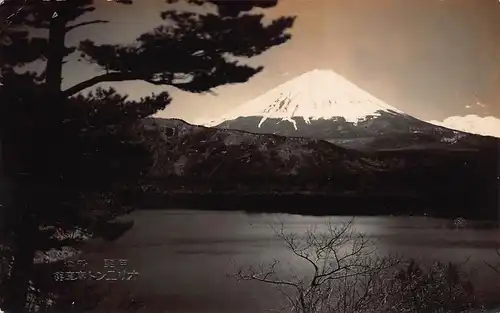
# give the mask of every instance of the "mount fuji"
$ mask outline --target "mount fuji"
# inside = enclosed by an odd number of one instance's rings
[[[371,148],[382,149],[426,147],[461,146],[460,142],[470,143],[469,134],[422,121],[403,112],[370,94],[333,71],[316,69],[303,74],[238,107],[221,118],[204,123],[203,126],[227,129],[241,130],[255,133],[320,139],[346,147],[358,149]]]
[[[367,214],[427,214],[434,216],[477,218],[485,219],[498,218],[498,188],[500,144],[496,138],[466,133],[419,120],[387,104],[359,88],[334,72],[326,70],[316,70],[306,73],[237,108],[220,119],[199,125],[193,125],[177,119],[146,118],[137,133],[152,153],[152,165],[147,175],[147,186],[138,192],[143,200],[147,194],[150,207],[165,207],[165,203],[177,208],[185,206],[233,209],[247,208],[253,212],[277,212],[306,214],[317,213],[352,215]]]

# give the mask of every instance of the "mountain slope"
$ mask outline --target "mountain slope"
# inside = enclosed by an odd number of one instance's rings
[[[264,206],[275,210],[277,205],[286,213],[288,207],[298,205],[297,194],[310,196],[301,199],[302,208],[314,213],[315,208],[310,201],[321,200],[329,211],[324,213],[334,214],[340,212],[347,215],[357,204],[359,209],[355,214],[422,213],[433,212],[437,215],[456,216],[486,215],[496,211],[491,209],[496,193],[496,168],[498,156],[496,145],[488,146],[475,150],[465,150],[427,149],[418,151],[390,150],[367,153],[343,148],[321,140],[260,134],[190,125],[180,120],[156,119],[145,119],[143,135],[156,159],[147,178],[152,182],[148,192],[155,195],[147,199],[158,199],[154,206],[166,205],[164,195],[174,206],[176,195],[186,194],[183,201],[197,201],[198,207],[210,202],[217,208],[229,200],[232,209],[248,206],[255,211]],[[471,209],[478,207],[482,210]]]
[[[185,177],[201,181],[220,180],[227,180],[234,175],[234,179],[244,179],[252,176],[263,177],[278,177],[289,178],[293,176],[312,177],[318,173],[327,169],[331,171],[331,176],[362,171],[362,166],[356,162],[362,159],[362,154],[329,144],[329,143],[312,139],[255,134],[242,131],[236,131],[217,129],[191,125],[183,121],[175,119],[146,119],[145,124],[149,138],[155,138],[155,133],[159,132],[160,136],[156,136],[156,141],[151,142],[152,146],[151,150],[157,153],[157,161],[152,170],[153,176],[162,177],[170,176]]]
[[[427,123],[402,112],[368,93],[334,72],[327,70],[314,70],[303,74],[242,105],[219,119],[205,123],[206,126],[247,131],[255,133],[312,138],[324,140],[350,148],[365,149],[418,148],[465,148],[483,144],[475,142],[483,140],[475,136],[471,137],[466,133]]]

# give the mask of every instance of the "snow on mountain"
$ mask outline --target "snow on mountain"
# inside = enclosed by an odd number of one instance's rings
[[[452,148],[463,149],[483,145],[482,139],[451,129],[455,128],[479,134],[491,134],[493,133],[467,128],[449,126],[454,119],[448,120],[445,124],[433,121],[429,123],[413,117],[389,105],[350,82],[340,75],[330,70],[315,70],[305,73],[238,107],[219,119],[206,123],[201,123],[206,126],[229,130],[240,130],[258,134],[271,134],[288,137],[301,137],[327,141],[346,148],[361,150],[394,149]],[[493,126],[494,122],[488,120],[488,123],[478,123],[476,129],[480,126],[500,131],[500,127]]]
[[[261,117],[257,127],[260,128],[267,119],[276,119],[282,121],[289,121],[297,129],[296,118],[302,118],[308,125],[314,120],[342,117],[346,121],[355,124],[364,120],[369,116],[378,116],[380,112],[403,113],[368,93],[333,71],[316,69],[305,73],[240,106],[231,112],[219,119],[204,123],[205,126],[213,127],[228,121],[243,117]]]
[[[500,138],[500,119],[492,116],[482,117],[475,115],[467,115],[465,116],[456,116],[448,117],[442,121],[430,120],[429,123],[440,126],[465,132],[482,135],[495,137]]]

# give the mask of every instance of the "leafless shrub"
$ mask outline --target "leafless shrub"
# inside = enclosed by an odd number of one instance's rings
[[[381,257],[377,255],[373,244],[361,234],[354,232],[351,221],[337,227],[328,221],[326,232],[320,232],[315,228],[311,229],[302,237],[294,233],[286,233],[282,224],[280,229],[274,230],[297,259],[308,265],[309,273],[301,276],[293,273],[280,273],[280,260],[248,268],[239,268],[233,276],[239,280],[251,280],[274,285],[287,298],[287,304],[283,308],[283,312],[306,313],[366,313],[371,312],[400,313],[441,312],[439,313],[464,312],[479,307],[472,284],[461,269],[461,265],[436,263],[426,268],[415,261],[402,262],[397,256]]]
[[[285,278],[276,271],[279,261],[270,264],[238,270],[234,275],[238,280],[253,280],[275,285],[287,299],[289,305],[283,309],[293,312],[302,313],[337,312],[361,312],[368,308],[372,296],[372,292],[382,273],[397,263],[396,258],[376,258],[370,242],[361,234],[353,232],[352,221],[337,226],[328,221],[326,232],[318,232],[314,229],[309,229],[302,238],[294,233],[286,233],[282,224],[280,229],[275,230],[277,236],[283,240],[287,248],[292,252],[294,256],[307,264],[311,270],[311,274],[303,278],[293,274],[291,278]]]

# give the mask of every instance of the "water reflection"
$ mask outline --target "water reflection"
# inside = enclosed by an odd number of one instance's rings
[[[181,309],[184,301],[200,304],[198,308],[186,305],[193,312],[229,312],[239,305],[238,312],[256,312],[260,309],[279,305],[279,298],[270,287],[251,283],[237,283],[225,276],[234,269],[233,265],[247,266],[279,259],[289,263],[300,272],[308,268],[296,262],[272,229],[283,225],[285,230],[302,234],[313,226],[319,231],[324,231],[328,219],[334,226],[350,221],[354,217],[310,217],[281,214],[266,214],[250,215],[239,212],[204,212],[180,211],[138,211],[133,213],[135,227],[111,246],[95,246],[87,252],[88,258],[127,258],[141,273],[141,278],[128,287],[138,292],[156,294],[162,297],[173,297]],[[487,288],[497,284],[498,277],[487,271],[484,260],[495,263],[498,259],[494,249],[500,245],[500,230],[471,226],[463,229],[455,229],[449,226],[450,221],[425,218],[388,217],[358,217],[353,220],[353,228],[376,242],[379,254],[395,253],[427,261],[435,260],[461,262],[470,257],[466,267],[479,269],[477,273],[477,281]]]

